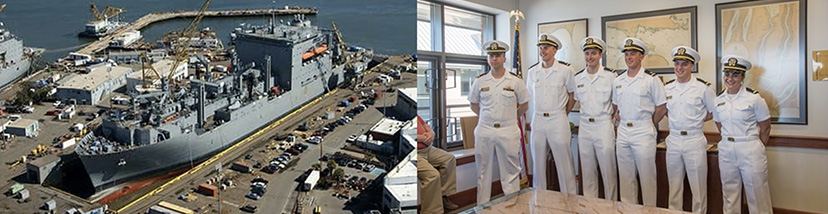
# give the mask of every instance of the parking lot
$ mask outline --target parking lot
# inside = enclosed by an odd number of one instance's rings
[[[245,205],[256,206],[256,213],[292,213],[298,211],[305,213],[312,213],[314,209],[321,209],[324,213],[361,212],[378,208],[381,194],[381,184],[372,186],[385,171],[373,156],[342,149],[353,135],[359,135],[364,133],[384,116],[380,109],[385,106],[393,106],[396,102],[396,95],[389,93],[376,100],[365,102],[367,95],[346,106],[341,105],[341,100],[348,100],[350,96],[337,100],[293,127],[284,129],[272,135],[259,147],[253,148],[231,161],[223,163],[221,182],[213,171],[203,178],[192,181],[188,185],[163,199],[198,211],[218,211],[218,197],[210,196],[197,192],[198,186],[208,182],[222,189],[221,184],[225,184],[226,188],[220,192],[222,210],[234,212],[242,211]],[[300,190],[300,186],[315,166],[319,171],[321,176],[320,180],[313,190],[308,192]],[[251,174],[229,169],[232,162],[243,161],[250,166]],[[334,169],[329,167],[328,160],[338,164]],[[407,77],[415,82],[414,73]],[[381,90],[383,86],[375,86],[375,91]],[[334,179],[334,174],[340,174],[339,180]],[[364,194],[372,190],[372,194]]]

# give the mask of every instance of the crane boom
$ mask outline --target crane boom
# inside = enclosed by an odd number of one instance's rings
[[[206,10],[212,0],[206,0],[203,4],[201,8],[198,12],[196,16],[187,28],[183,29],[179,36],[179,42],[181,37],[185,38],[182,44],[177,44],[177,47],[173,47],[174,51],[174,61],[172,64],[171,70],[167,78],[172,82],[174,72],[181,62],[185,60],[188,54],[186,51],[187,47],[189,46],[190,40],[197,29],[199,24],[203,18]]]

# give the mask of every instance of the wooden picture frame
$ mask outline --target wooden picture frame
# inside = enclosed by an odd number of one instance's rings
[[[765,1],[746,1],[716,4],[716,8],[717,90],[721,91],[724,87],[722,82],[721,63],[722,57],[728,55],[737,55],[745,58],[752,63],[752,68],[745,73],[744,86],[757,90],[767,103],[771,114],[771,123],[784,124],[807,124],[807,88],[806,53],[807,49],[806,42],[807,0],[767,0]]]
[[[608,16],[602,17],[602,38],[606,43],[605,53],[602,62],[605,67],[617,69],[627,69],[622,52],[624,39],[628,37],[635,37],[645,42],[649,50],[647,55],[642,63],[642,67],[659,74],[673,73],[673,66],[671,52],[673,48],[680,45],[689,46],[698,51],[697,44],[697,6],[686,7]],[[695,68],[694,73],[699,72]]]

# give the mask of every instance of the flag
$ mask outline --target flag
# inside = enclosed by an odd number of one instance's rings
[[[521,188],[529,188],[528,169],[527,164],[526,135],[524,129],[525,114],[518,118],[518,126],[520,130],[520,149],[519,154],[520,160],[520,167],[524,170],[521,170],[519,178],[520,178],[520,184]],[[521,11],[512,11],[511,16],[515,17],[515,27],[513,51],[513,61],[512,65],[514,73],[520,78],[523,78],[523,75],[521,61],[520,34],[519,20],[524,17]]]

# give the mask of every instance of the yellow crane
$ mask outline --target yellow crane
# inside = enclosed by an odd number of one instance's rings
[[[168,75],[167,79],[169,79],[171,86],[173,83],[173,76],[176,69],[182,61],[186,60],[189,54],[186,50],[189,46],[190,40],[197,32],[198,26],[204,16],[205,12],[211,1],[212,0],[206,0],[191,23],[184,29],[179,33],[178,42],[179,43],[175,43],[175,39],[171,44],[176,47],[171,47],[174,51],[173,62]],[[209,74],[209,67],[207,71]],[[185,38],[182,40],[179,38]]]
[[[90,3],[90,10],[92,15],[94,19],[93,21],[102,21],[109,18],[117,15],[125,11],[123,8],[119,8],[108,6],[102,11],[98,10],[98,9],[95,3]]]
[[[341,64],[348,60],[347,59],[345,55],[345,51],[347,50],[347,45],[342,35],[334,21],[331,21],[331,24],[334,31],[336,37],[338,41],[338,45],[340,53],[339,59],[337,61],[339,62],[336,64]]]
[[[145,89],[150,87],[150,82],[159,79],[161,79],[161,76],[159,72],[152,66],[151,61],[146,53],[146,52],[140,54],[140,57],[142,65],[142,80],[143,88],[146,88]]]

